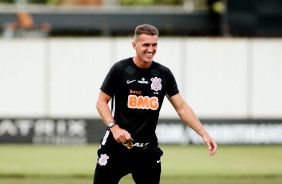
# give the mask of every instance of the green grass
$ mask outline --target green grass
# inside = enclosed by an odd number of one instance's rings
[[[216,156],[212,157],[208,156],[208,152],[206,148],[201,146],[171,147],[164,147],[165,154],[163,159],[164,175],[169,176],[175,176],[182,177],[180,176],[209,177],[213,176],[220,177],[230,177],[263,176],[267,177],[272,176],[282,176],[282,146],[223,146],[218,149]]]
[[[161,184],[182,184],[186,183],[197,184],[202,184],[206,183],[215,184],[266,184],[264,183],[275,184],[282,183],[282,146],[220,146],[216,155],[212,157],[208,156],[208,149],[204,146],[168,146],[160,145],[164,152],[162,159],[162,175]],[[70,184],[82,184],[91,183],[96,162],[98,145],[76,146],[24,145],[0,145],[0,183],[11,184],[45,184],[49,183]],[[120,184],[129,184],[134,182],[129,175],[121,180]]]
[[[206,183],[213,184],[281,184],[282,178],[180,178],[176,179],[168,178],[162,178],[161,180],[161,184],[188,184],[186,183],[193,184],[208,184]],[[92,178],[21,178],[23,179],[15,178],[0,178],[0,183],[7,184],[56,184],[91,184],[92,182]],[[133,184],[133,180],[129,177],[126,177],[121,180],[119,184]]]

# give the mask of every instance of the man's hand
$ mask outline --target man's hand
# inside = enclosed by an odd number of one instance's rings
[[[209,150],[210,150],[209,154],[210,156],[214,156],[216,153],[217,149],[217,145],[215,141],[208,135],[204,135],[206,136],[203,136],[203,140],[206,144],[207,145]]]
[[[131,135],[125,130],[119,127],[117,123],[116,125],[111,128],[110,129],[110,130],[112,133],[115,140],[119,143],[126,144],[126,143],[131,141]]]
[[[133,141],[134,141],[132,137],[130,140],[125,143],[122,144],[128,148],[128,149],[132,149],[134,144]]]

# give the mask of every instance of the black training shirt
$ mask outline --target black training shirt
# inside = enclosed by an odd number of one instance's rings
[[[107,94],[112,97],[112,112],[115,120],[119,126],[129,132],[134,140],[140,142],[152,142],[157,141],[155,131],[164,97],[166,95],[170,97],[179,93],[176,81],[170,69],[154,61],[150,67],[145,69],[137,67],[134,63],[132,57],[125,59],[118,62],[113,65],[107,75],[100,89]]]

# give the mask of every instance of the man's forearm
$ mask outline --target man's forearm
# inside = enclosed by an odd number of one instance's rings
[[[100,116],[106,125],[110,122],[113,122],[114,120],[114,119],[110,110],[107,103],[103,102],[97,102],[96,107],[98,111]]]
[[[208,134],[207,133],[203,126],[199,120],[194,112],[188,104],[185,104],[182,110],[181,109],[178,113],[181,119],[192,129],[202,137],[206,135],[204,134]]]

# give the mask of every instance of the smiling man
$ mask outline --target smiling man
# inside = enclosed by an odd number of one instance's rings
[[[136,26],[132,47],[136,50],[136,55],[115,63],[111,68],[102,84],[96,106],[99,113],[107,128],[98,151],[98,158],[94,175],[93,184],[117,184],[123,176],[131,173],[136,184],[159,184],[161,172],[161,158],[163,151],[159,148],[158,141],[155,131],[158,122],[159,114],[165,95],[173,106],[181,119],[191,128],[201,136],[208,147],[209,151],[209,155],[214,155],[217,149],[217,145],[204,128],[191,108],[183,99],[180,94],[173,74],[170,69],[152,60],[157,51],[158,41],[158,31],[156,27],[146,24]],[[108,104],[111,99],[111,110]]]

